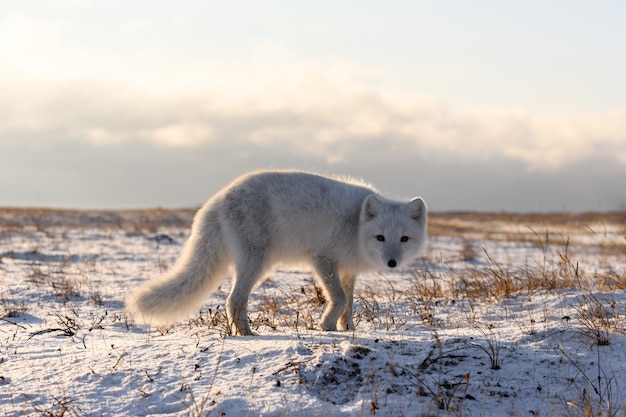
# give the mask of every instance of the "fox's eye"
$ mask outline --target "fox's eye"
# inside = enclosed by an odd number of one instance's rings
[[[409,237],[407,236],[402,236],[400,240],[402,242],[407,242],[409,239]]]
[[[376,238],[378,241],[383,242],[385,241],[385,237],[382,235],[377,235]]]

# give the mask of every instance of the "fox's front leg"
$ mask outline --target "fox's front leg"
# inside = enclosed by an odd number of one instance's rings
[[[226,301],[226,305],[227,317],[230,331],[232,335],[238,335],[247,336],[254,335],[249,325],[247,311],[247,307],[249,296],[255,284],[260,278],[265,270],[263,256],[250,257],[240,259],[235,266],[235,274],[231,291]]]
[[[347,305],[347,298],[341,283],[336,263],[323,257],[314,257],[313,262],[315,270],[318,275],[320,283],[329,301],[328,305],[322,317],[320,325],[323,330],[330,331],[337,330],[337,322],[346,309]]]
[[[341,282],[345,295],[347,299],[346,305],[346,309],[340,317],[338,323],[339,329],[344,330],[348,330],[353,331],[355,327],[353,320],[353,296],[355,283],[356,279],[356,275],[342,273],[341,276]]]

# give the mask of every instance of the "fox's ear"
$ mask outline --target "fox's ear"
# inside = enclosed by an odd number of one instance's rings
[[[361,212],[361,221],[368,221],[373,219],[377,217],[383,210],[383,204],[376,195],[372,194],[365,199],[362,205]]]
[[[406,210],[409,216],[414,220],[418,221],[426,217],[427,213],[427,208],[425,203],[423,199],[419,197],[414,197],[408,204],[407,202]]]

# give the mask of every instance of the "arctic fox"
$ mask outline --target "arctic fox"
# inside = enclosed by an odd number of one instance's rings
[[[364,271],[398,267],[414,260],[424,246],[427,226],[427,209],[423,200],[417,197],[407,202],[396,202],[383,197],[369,185],[355,180],[342,180],[299,171],[258,171],[240,177],[209,200],[195,215],[190,236],[174,266],[159,278],[145,283],[133,291],[127,301],[127,308],[139,319],[149,322],[171,322],[200,308],[207,296],[218,288],[230,266],[235,266],[231,290],[226,303],[226,311],[231,334],[252,335],[247,316],[247,306],[250,293],[267,270],[275,263],[308,262],[312,267],[329,303],[320,322],[322,330],[353,330],[353,292],[357,274]]]

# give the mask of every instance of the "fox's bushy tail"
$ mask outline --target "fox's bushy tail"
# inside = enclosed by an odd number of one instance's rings
[[[133,313],[136,320],[148,323],[172,323],[190,313],[198,311],[208,296],[217,289],[224,278],[229,265],[223,233],[218,218],[217,213],[205,207],[198,212],[194,220],[191,234],[174,266],[160,277],[144,283],[132,291],[126,302],[127,310]]]

